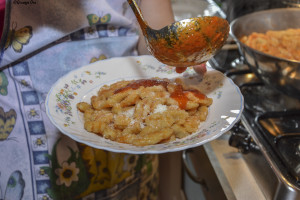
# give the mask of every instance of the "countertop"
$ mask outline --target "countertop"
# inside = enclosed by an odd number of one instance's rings
[[[264,192],[262,191],[253,174],[249,168],[242,154],[236,148],[229,146],[228,141],[231,133],[225,133],[219,138],[208,143],[203,146],[213,168],[220,183],[227,198],[228,199],[239,199],[243,200],[252,199],[266,199]]]

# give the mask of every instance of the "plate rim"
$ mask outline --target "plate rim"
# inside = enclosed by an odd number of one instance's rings
[[[230,130],[241,118],[244,108],[244,98],[241,92],[239,87],[233,82],[234,81],[221,72],[226,80],[230,82],[230,83],[235,89],[240,98],[240,107],[239,112],[236,116],[234,120],[225,128],[221,130],[216,134],[204,140],[190,144],[174,148],[166,148],[162,150],[160,149],[157,150],[153,149],[148,149],[137,151],[138,150],[123,149],[119,149],[121,148],[116,149],[109,147],[104,146],[100,147],[100,146],[78,138],[74,135],[66,131],[60,126],[56,122],[50,112],[50,109],[48,105],[50,96],[51,96],[52,92],[58,84],[68,76],[78,71],[81,71],[84,67],[96,65],[99,63],[104,61],[108,62],[111,60],[136,59],[142,60],[143,57],[150,58],[159,63],[153,56],[149,55],[144,55],[140,56],[133,56],[115,57],[82,66],[70,71],[59,78],[56,81],[51,87],[47,94],[45,101],[45,105],[47,117],[48,117],[53,125],[63,134],[69,137],[75,141],[89,146],[94,148],[117,153],[140,154],[158,154],[174,152],[181,151],[191,148],[197,147],[209,142],[218,138],[222,135]],[[133,145],[120,143],[114,141],[108,140],[111,142],[124,145],[128,145],[136,148],[138,147]],[[213,68],[208,64],[207,65],[208,71],[219,71]],[[148,145],[143,147],[155,146],[153,145]],[[165,145],[163,144],[154,144],[157,145]],[[209,111],[208,115],[211,113]],[[118,79],[122,79],[121,77]],[[97,136],[100,137],[102,136]]]

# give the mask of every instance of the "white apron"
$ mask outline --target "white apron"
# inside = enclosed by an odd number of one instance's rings
[[[6,3],[6,18],[4,30],[1,40],[0,83],[0,199],[26,200],[67,199],[156,199],[158,179],[157,174],[158,160],[156,155],[144,155],[140,156],[114,153],[95,149],[78,143],[60,133],[51,123],[46,115],[44,103],[47,94],[52,84],[69,71],[98,60],[114,57],[137,55],[136,48],[138,37],[136,20],[131,9],[125,0],[11,0]]]

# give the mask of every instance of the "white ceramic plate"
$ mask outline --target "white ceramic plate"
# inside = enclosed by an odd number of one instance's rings
[[[150,153],[162,153],[178,151],[198,146],[217,138],[232,128],[233,125],[240,119],[244,104],[242,95],[238,87],[228,78],[221,73],[209,67],[205,76],[201,79],[191,68],[181,74],[175,73],[174,68],[164,65],[151,56],[138,56],[132,57],[114,58],[97,62],[72,71],[58,80],[52,87],[47,96],[46,103],[46,112],[53,124],[63,133],[77,141],[93,147],[110,151],[139,154]],[[213,103],[209,108],[209,113],[206,121],[201,123],[199,127],[200,131],[185,138],[176,140],[168,143],[139,147],[127,144],[124,144],[105,139],[95,134],[85,131],[83,124],[83,115],[76,108],[77,103],[83,101],[90,102],[91,96],[96,95],[100,87],[122,80],[129,80],[145,78],[153,78],[151,77],[171,78],[181,77],[185,83],[197,88],[209,97],[213,98]]]

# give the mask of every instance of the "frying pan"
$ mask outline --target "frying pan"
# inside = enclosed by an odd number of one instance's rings
[[[275,89],[289,96],[300,99],[300,61],[285,59],[266,54],[249,47],[241,42],[239,39],[246,35],[247,36],[254,32],[264,33],[270,30],[285,30],[291,28],[300,28],[300,8],[280,8],[278,9],[273,9],[255,12],[237,18],[230,23],[230,34],[236,42],[239,48],[240,53],[244,58],[249,67],[264,83],[269,85]]]

